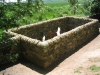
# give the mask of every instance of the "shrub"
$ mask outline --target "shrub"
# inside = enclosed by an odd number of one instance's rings
[[[0,54],[1,54],[0,59],[2,57],[2,61],[0,61],[0,64],[1,62],[4,63],[6,61],[6,62],[14,62],[17,61],[17,58],[19,57],[19,54],[18,53],[12,53],[10,52],[12,48],[13,45],[15,46],[17,45],[17,42],[11,39],[11,36],[4,34],[2,34],[0,39]],[[2,62],[3,61],[3,62]]]
[[[21,0],[17,0],[20,2],[14,3],[5,3],[7,4],[1,3],[0,6],[0,29],[3,28],[7,30],[10,28],[14,27],[18,27],[18,26],[22,25],[22,19],[24,22],[23,17],[27,16],[32,17],[34,13],[34,12],[38,12],[35,10],[40,10],[41,9],[43,4],[42,0],[35,0],[34,4],[32,1],[31,5],[29,5],[31,0],[27,0],[30,2],[26,3],[28,2],[22,3],[19,1]]]
[[[15,27],[21,25],[18,23],[18,19],[22,17],[20,16],[18,16],[20,12],[16,12],[17,8],[14,6],[12,5],[14,4],[9,4],[5,5],[1,4],[3,5],[0,5],[1,10],[2,9],[0,13],[1,15],[0,16],[0,20],[1,26],[0,24],[0,29],[3,28],[7,30],[12,27]]]
[[[72,11],[73,14],[76,14],[77,12],[78,4],[78,0],[68,0],[68,1],[70,4]]]
[[[91,10],[91,14],[98,14],[99,13],[100,15],[100,0],[93,0],[92,3]]]

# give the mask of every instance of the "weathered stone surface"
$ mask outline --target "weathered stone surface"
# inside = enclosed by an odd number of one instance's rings
[[[60,17],[62,18],[58,18],[51,20],[46,21],[33,24],[29,25],[23,26],[19,28],[9,30],[9,32],[8,34],[15,36],[15,37],[19,35],[18,41],[20,38],[20,43],[19,41],[20,46],[18,50],[20,50],[25,58],[30,61],[33,62],[39,66],[44,67],[42,68],[47,68],[49,66],[54,62],[60,58],[63,57],[64,54],[67,54],[72,51],[79,47],[84,43],[91,39],[92,39],[98,35],[99,33],[99,24],[97,20],[91,19],[82,18],[70,17]],[[56,36],[56,32],[58,27],[62,28],[61,29],[61,34],[60,36]],[[46,37],[46,41],[44,42],[41,41],[43,36],[44,34]]]

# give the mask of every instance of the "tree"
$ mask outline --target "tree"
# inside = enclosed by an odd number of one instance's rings
[[[20,1],[22,0],[17,0],[17,3],[20,4]]]
[[[40,10],[43,5],[44,4],[42,0],[34,0],[34,6],[36,11]]]
[[[68,2],[69,2],[71,6],[75,6],[78,2],[78,0],[68,0]]]
[[[100,14],[100,0],[94,0],[92,1],[91,10],[91,14]]]
[[[33,12],[36,12],[42,8],[43,2],[42,0],[33,0],[35,1],[31,0],[26,1],[28,2],[22,3],[21,4],[21,0],[17,0],[17,3],[11,3],[3,4],[5,3],[0,4],[0,28],[3,28],[7,31],[9,28],[16,27],[22,24],[21,23],[20,21],[23,20],[24,21],[23,17],[26,16],[30,17],[28,16],[32,17],[33,16]],[[2,1],[5,2],[5,0]],[[34,11],[35,10],[37,11]]]
[[[32,0],[27,0],[28,4],[27,2],[27,5],[29,8],[32,4]]]
[[[71,7],[73,7],[73,14],[76,14],[77,10],[76,10],[78,7],[78,0],[68,0],[68,2],[69,2]]]

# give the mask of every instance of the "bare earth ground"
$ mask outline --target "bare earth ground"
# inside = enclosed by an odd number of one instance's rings
[[[78,50],[73,54],[65,59],[59,63],[55,63],[57,64],[52,68],[44,70],[38,67],[33,64],[30,63],[26,61],[18,62],[15,64],[7,66],[5,65],[6,66],[2,68],[0,67],[1,68],[0,71],[0,75],[100,75],[100,33],[97,37],[84,46]]]

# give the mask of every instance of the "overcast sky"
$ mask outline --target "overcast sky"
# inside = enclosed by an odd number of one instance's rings
[[[7,2],[17,2],[17,0],[4,0]],[[27,1],[25,0],[20,0],[23,1]]]

